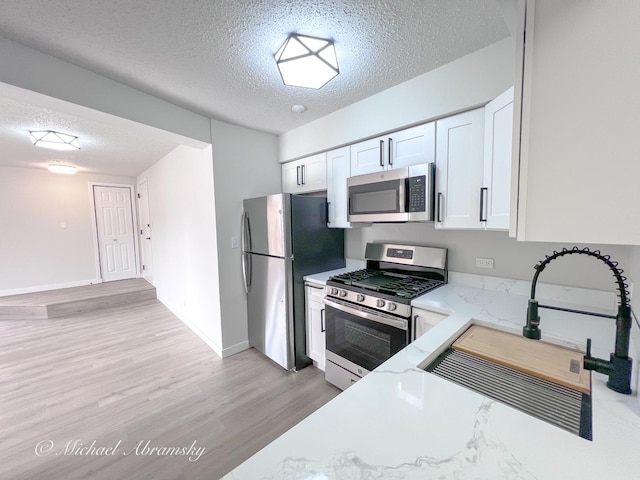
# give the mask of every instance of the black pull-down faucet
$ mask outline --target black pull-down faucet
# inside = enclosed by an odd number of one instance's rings
[[[548,256],[541,262],[534,266],[536,272],[532,280],[531,297],[528,304],[526,325],[523,329],[523,335],[528,338],[539,340],[542,336],[539,328],[540,318],[537,308],[545,308],[610,318],[614,318],[616,322],[616,332],[615,349],[608,360],[591,357],[591,339],[587,339],[587,350],[584,359],[584,368],[608,375],[609,379],[606,386],[619,393],[628,394],[632,392],[631,387],[632,360],[628,355],[629,351],[630,331],[632,322],[626,281],[626,277],[622,276],[623,270],[618,268],[618,262],[611,261],[609,255],[602,255],[599,250],[591,251],[587,248],[581,249],[574,247],[570,249],[564,249],[560,252],[554,251],[553,255]],[[612,270],[619,293],[620,302],[618,306],[618,312],[616,316],[538,304],[535,295],[536,286],[539,275],[549,263],[555,259],[570,254],[584,254],[601,260]]]

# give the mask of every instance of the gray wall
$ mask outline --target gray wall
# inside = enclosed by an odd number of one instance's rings
[[[240,235],[242,204],[243,199],[281,192],[281,170],[278,161],[277,136],[214,120],[211,120],[211,132],[213,148],[214,176],[218,254],[218,260],[222,325],[222,336],[223,356],[229,355],[248,347],[248,335],[246,302],[241,271],[241,262],[240,249],[231,249],[231,237]]]
[[[365,242],[384,241],[444,247],[449,248],[449,269],[453,271],[526,280],[531,280],[534,273],[533,266],[555,250],[573,247],[573,244],[530,242],[517,242],[514,238],[509,238],[507,232],[482,231],[444,230],[435,229],[434,224],[385,224],[346,230],[346,251],[349,258],[363,258]],[[546,268],[539,278],[541,282],[558,284],[609,291],[615,291],[614,281],[609,269],[602,263],[594,259],[577,255],[557,259]],[[579,244],[580,247],[588,246],[610,255],[633,277],[640,278],[640,270],[637,266],[640,261],[640,247],[612,245],[591,245]],[[495,259],[495,269],[482,269],[475,266],[475,257],[491,258]]]

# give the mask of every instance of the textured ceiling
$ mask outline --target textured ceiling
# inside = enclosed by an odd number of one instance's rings
[[[49,163],[64,163],[76,166],[79,172],[127,176],[136,176],[179,145],[185,143],[183,138],[157,129],[74,106],[60,101],[52,101],[46,97],[30,92],[26,95],[12,95],[18,90],[3,84],[0,88],[0,110],[2,114],[0,124],[0,166],[46,168]],[[28,130],[50,130],[79,135],[81,151],[57,151],[33,146]]]
[[[211,117],[274,133],[282,133],[400,83],[509,36],[496,0],[111,0],[2,1],[0,35]],[[272,56],[291,32],[334,39],[341,73],[320,91],[283,86]],[[305,104],[309,109],[301,115],[290,111],[292,104]]]

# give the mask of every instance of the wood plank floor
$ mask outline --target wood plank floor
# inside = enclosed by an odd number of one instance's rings
[[[54,318],[84,312],[88,312],[119,305],[128,305],[156,298],[156,292],[155,287],[143,279],[128,279],[91,285],[39,292],[0,297],[0,320],[29,319],[41,319]]]
[[[0,478],[14,480],[63,479],[128,479],[217,479],[334,397],[340,392],[324,381],[323,372],[309,366],[296,374],[287,372],[252,349],[222,360],[156,299],[134,306],[118,307],[50,320],[17,320],[0,322]],[[162,455],[150,447],[175,447],[187,449],[194,443],[192,461],[185,455]]]

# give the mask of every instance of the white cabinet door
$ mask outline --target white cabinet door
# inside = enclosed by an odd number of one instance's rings
[[[350,157],[351,161],[351,175],[354,176],[382,171],[386,170],[387,164],[387,160],[386,137],[380,137],[368,140],[351,145]]]
[[[318,368],[325,371],[325,355],[326,343],[324,319],[323,289],[307,284],[305,288],[306,298],[306,319],[307,341],[307,356],[316,362]]]
[[[412,316],[413,340],[415,340],[424,334],[429,330],[442,321],[447,318],[447,315],[413,307],[412,310]]]
[[[640,245],[640,136],[639,94],[640,74],[637,47],[640,43],[640,1],[614,2],[570,2],[551,0],[526,0],[526,48],[524,48],[524,11],[521,12],[517,43],[520,75],[516,77],[516,110],[522,117],[520,148],[519,162],[514,164],[514,171],[518,177],[517,230],[517,239],[524,241]]]
[[[512,87],[485,106],[484,174],[483,190],[483,217],[486,221],[486,229],[509,230],[510,218],[511,167],[512,161],[513,111],[514,88]]]
[[[349,146],[327,152],[326,163],[327,161],[327,198],[329,214],[328,226],[332,228],[349,228],[348,213],[347,179],[350,175],[351,168],[350,157],[350,147]]]
[[[387,136],[387,143],[389,163],[388,169],[409,167],[414,165],[435,162],[435,121],[430,123],[395,132]]]
[[[302,161],[294,161],[282,165],[282,191],[285,193],[302,193],[301,175],[300,177]]]
[[[322,153],[291,162],[286,163],[282,165],[282,189],[284,193],[305,193],[326,190],[326,153]]]
[[[306,158],[302,160],[301,172],[302,190],[304,192],[312,192],[326,190],[327,186],[326,165],[326,153],[321,153]]]
[[[484,109],[481,108],[436,121],[436,228],[479,229],[484,228],[480,219],[480,199],[483,175]]]

